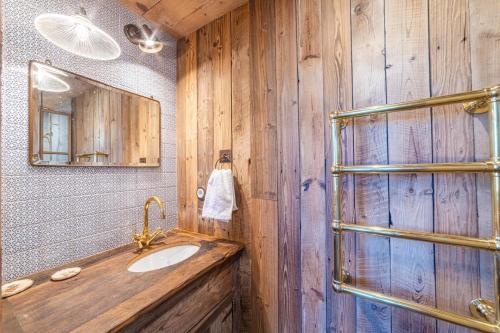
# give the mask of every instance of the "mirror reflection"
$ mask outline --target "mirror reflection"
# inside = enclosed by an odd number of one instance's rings
[[[160,166],[160,105],[158,101],[108,86],[98,82],[54,67],[47,64],[32,61],[30,65],[30,161],[32,165],[101,166],[153,167]]]

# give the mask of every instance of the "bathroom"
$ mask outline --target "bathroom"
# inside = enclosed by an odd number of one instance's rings
[[[265,332],[389,332],[500,332],[500,87],[500,0],[481,0],[0,0],[0,190],[2,298],[0,302],[1,332]]]

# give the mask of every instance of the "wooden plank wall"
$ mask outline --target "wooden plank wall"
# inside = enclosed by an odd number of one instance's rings
[[[302,185],[301,198],[301,220],[305,223],[301,231],[301,266],[302,312],[302,332],[322,332],[326,330],[326,276],[325,272],[326,256],[326,235],[325,156],[325,122],[327,118],[323,106],[323,81],[318,79],[323,75],[321,2],[313,0],[306,0],[297,2],[298,66],[299,86],[299,124],[300,146],[300,181]]]
[[[469,5],[470,17],[475,17],[470,22],[470,31],[469,35],[472,73],[471,80],[471,89],[479,89],[484,86],[493,85],[497,85],[499,81],[500,65],[499,55],[500,55],[499,41],[500,29],[500,14],[498,10],[499,5],[497,1],[486,1],[470,0]],[[478,232],[480,236],[487,236],[491,235],[491,228],[490,219],[491,209],[489,197],[491,191],[488,178],[483,176],[478,176],[478,181],[476,186],[478,207]],[[474,141],[475,159],[484,159],[489,154],[486,150],[487,144],[487,137],[485,124],[488,124],[485,115],[474,118]],[[480,253],[480,272],[481,276],[487,276],[491,277],[493,273],[493,266],[490,254]],[[490,280],[481,279],[481,296],[487,298],[492,299],[494,294],[494,287]],[[486,10],[489,6],[490,10]]]
[[[253,202],[251,196],[250,168],[251,162],[251,142],[248,137],[251,130],[251,117],[250,84],[249,80],[250,74],[249,37],[248,31],[249,27],[249,12],[247,6],[243,6],[231,13],[231,38],[232,60],[232,73],[236,73],[243,78],[248,78],[241,80],[232,80],[232,147],[238,147],[233,150],[233,168],[235,172],[237,201],[239,209],[234,215],[232,231],[234,239],[245,243],[245,251],[240,260],[240,273],[241,299],[242,331],[248,331],[252,318],[250,311],[252,302],[250,298],[253,281],[250,274],[251,268],[252,248],[251,239],[253,224],[249,223],[252,219]]]
[[[277,0],[275,4],[276,26],[276,66],[278,129],[278,230],[278,245],[279,249],[278,260],[278,278],[280,290],[278,294],[278,311],[280,318],[288,318],[288,320],[279,320],[279,332],[297,332],[302,325],[301,284],[300,266],[301,262],[301,247],[296,245],[301,243],[301,237],[300,222],[301,218],[300,181],[300,165],[298,101],[298,76],[297,69],[298,63],[296,45],[297,39],[296,4],[287,0]]]
[[[262,252],[271,241],[273,236],[261,230],[259,207],[257,200],[252,197],[251,176],[251,136],[252,112],[251,112],[249,6],[241,7],[203,27],[189,36],[178,41],[177,74],[177,174],[179,227],[185,229],[233,239],[245,243],[246,249],[240,261],[241,297],[242,323],[241,330],[249,332],[261,330],[274,331],[265,317],[257,317],[257,314],[265,314],[265,307],[276,306],[277,302],[271,303],[262,287],[276,289],[272,284],[260,282],[269,274],[277,274],[277,265],[272,266],[272,261],[264,267],[261,258],[273,255],[271,251]],[[215,221],[204,221],[201,217],[203,202],[196,197],[196,187],[201,186],[206,188],[206,184],[221,149],[233,149],[233,161],[232,165],[237,191],[238,210],[229,224]],[[274,225],[272,221],[263,227]],[[254,258],[253,251],[258,257]]]
[[[426,317],[333,292],[330,285],[333,260],[330,223],[331,217],[331,189],[329,173],[331,143],[328,112],[389,102],[395,102],[476,89],[500,82],[500,2],[493,0],[251,0],[248,4],[218,19],[178,42],[177,122],[179,227],[243,241],[247,248],[241,263],[243,332],[463,332],[467,330]],[[351,275],[355,285],[468,315],[467,302],[476,297],[493,297],[491,255],[464,249],[405,241],[344,234],[344,267]],[[417,230],[437,231],[474,236],[487,236],[491,232],[488,179],[474,175],[455,174],[451,175],[425,175],[344,177],[343,209],[345,222]],[[406,113],[355,119],[343,132],[343,161],[350,164],[389,163],[409,163],[482,160],[488,157],[486,119],[482,116],[473,117],[464,113],[458,105]],[[220,149],[232,148],[239,209],[229,224],[201,220],[202,202],[195,197],[196,186],[204,186]]]
[[[352,108],[352,62],[351,27],[350,22],[351,0],[334,1],[323,0],[322,4],[323,50],[323,59],[329,59],[323,67],[324,110],[344,110]],[[330,287],[332,282],[332,276],[327,271],[327,331],[350,333],[356,331],[356,299],[348,295],[333,293]],[[343,205],[342,214],[346,223],[354,223],[354,179],[351,175],[343,178]],[[351,272],[355,271],[356,261],[355,236],[351,233],[345,233],[343,237],[343,264],[346,271]],[[351,120],[343,132],[342,140],[344,149],[341,159],[346,163],[353,164],[353,144],[354,138]],[[333,262],[332,233],[327,228],[327,244],[328,268]],[[326,152],[331,151],[331,141],[330,136],[326,136]],[[327,181],[327,198],[331,197],[331,182]],[[327,208],[327,221],[332,221],[332,210]],[[331,165],[331,155],[326,153],[326,166]],[[330,131],[329,123],[325,121],[325,132]],[[327,207],[329,203],[327,199]]]
[[[351,2],[352,59],[353,107],[360,107],[385,103],[386,99],[384,43],[384,0],[371,1],[356,0]],[[358,235],[356,239],[356,268],[354,272],[350,272],[355,278],[354,282],[357,286],[385,293],[390,293],[390,245],[388,239]],[[388,183],[388,177],[384,175],[355,177],[355,222],[359,224],[389,227],[390,221]],[[353,147],[355,164],[384,164],[388,162],[387,151],[387,119],[385,115],[354,119],[354,140]],[[357,330],[362,331],[375,328],[382,332],[390,331],[391,317],[391,309],[384,305],[357,299],[356,314]]]
[[[96,151],[109,153],[108,163],[119,165],[142,165],[140,158],[145,158],[147,164],[153,165],[158,163],[160,156],[159,146],[160,142],[160,107],[158,103],[152,102],[147,98],[122,94],[96,87],[72,99],[72,145],[71,150],[73,154],[88,154]]]
[[[400,41],[396,43],[386,43],[386,72],[387,102],[391,103],[430,97],[429,72],[429,56],[428,5],[426,1],[411,1],[386,0],[385,13],[386,41]],[[390,239],[391,264],[391,295],[417,301],[419,303],[433,306],[435,302],[434,263],[434,244],[419,242],[411,242],[400,239]],[[420,174],[418,175],[389,175],[389,197],[390,227],[433,232],[433,193],[432,174]],[[388,115],[388,162],[392,164],[411,163],[432,163],[432,153],[431,114],[429,108],[407,113],[394,113]],[[392,309],[392,332],[405,332],[417,330],[431,332],[435,330],[436,321],[431,318],[399,309]]]
[[[467,2],[431,1],[429,15],[431,30],[431,70],[432,94],[438,95],[471,89],[470,74],[471,76],[469,33],[469,21],[476,19],[470,16]],[[436,306],[463,314],[469,313],[466,305],[471,299],[479,296],[479,251],[441,246],[436,246]],[[477,237],[478,215],[482,213],[477,210],[476,203],[480,196],[476,196],[476,180],[480,176],[456,174],[458,175],[435,175],[435,229],[439,232],[450,232]],[[474,159],[474,139],[473,118],[464,114],[458,105],[433,109],[433,131],[436,138],[433,149],[436,162],[446,161],[465,161]],[[444,323],[438,323],[438,331],[452,329],[451,325]],[[454,266],[453,261],[471,263],[467,265]],[[460,286],[460,293],[456,293],[456,285]],[[483,223],[490,223],[489,216]]]

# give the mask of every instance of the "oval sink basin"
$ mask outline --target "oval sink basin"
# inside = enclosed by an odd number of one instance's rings
[[[154,252],[136,261],[129,266],[128,269],[129,272],[146,272],[155,270],[170,266],[178,263],[183,261],[187,259],[196,253],[200,248],[199,246],[195,245],[178,245]]]

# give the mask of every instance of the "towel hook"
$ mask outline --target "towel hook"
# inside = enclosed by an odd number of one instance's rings
[[[217,169],[218,165],[221,164],[226,163],[230,163],[232,162],[231,157],[231,150],[221,150],[219,153],[219,159],[215,162],[214,169]]]

